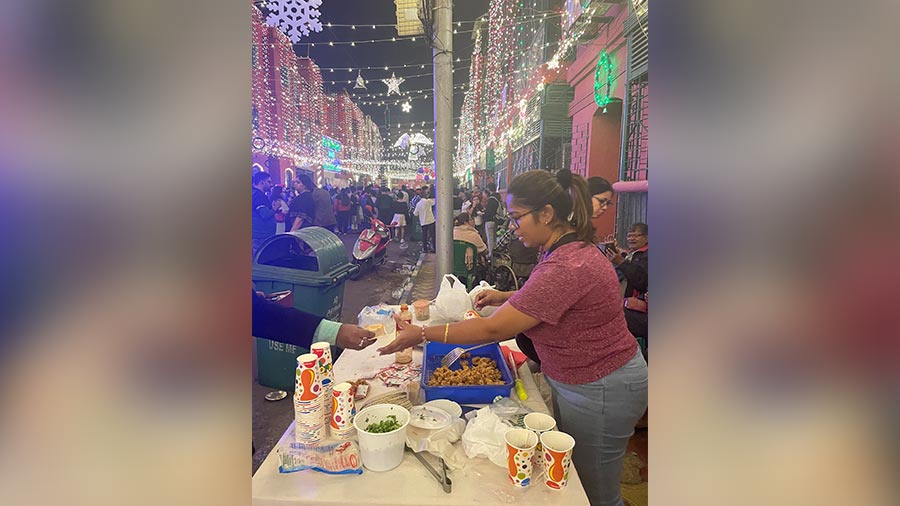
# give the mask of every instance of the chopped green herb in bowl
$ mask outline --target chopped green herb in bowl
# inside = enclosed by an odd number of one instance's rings
[[[380,422],[367,425],[366,432],[373,433],[387,433],[398,429],[402,426],[398,421],[396,415],[388,415],[385,419]]]

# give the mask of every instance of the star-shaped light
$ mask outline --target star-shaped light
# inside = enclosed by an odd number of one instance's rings
[[[409,102],[407,101],[408,102],[404,102],[401,107],[403,111],[403,112],[408,113],[411,111],[411,106]]]
[[[356,83],[354,87],[354,89],[367,89],[365,82],[365,81],[361,76],[361,72],[358,72],[358,75],[356,79]]]
[[[381,79],[387,85],[388,89],[388,95],[395,93],[400,95],[399,86],[406,80],[403,78],[397,78],[395,74],[396,73],[392,73],[392,77],[388,79]]]

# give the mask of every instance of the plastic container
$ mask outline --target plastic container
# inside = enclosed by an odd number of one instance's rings
[[[413,303],[413,307],[415,312],[416,320],[420,321],[425,321],[430,319],[430,301],[422,299],[424,300],[418,300]]]
[[[496,396],[509,397],[513,383],[512,373],[503,357],[499,344],[494,344],[471,352],[471,357],[488,357],[495,361],[500,372],[504,385],[481,385],[434,387],[428,386],[428,381],[435,370],[441,366],[440,362],[442,357],[458,345],[429,342],[425,346],[423,356],[422,374],[420,380],[421,388],[425,395],[425,401],[436,399],[448,399],[461,404],[490,404]],[[451,366],[452,371],[461,369],[460,360]]]
[[[406,364],[412,362],[412,347],[401,350],[395,353],[395,362],[399,364]],[[408,324],[412,324],[413,317],[407,304],[402,304],[400,314],[399,312],[398,318]],[[398,324],[396,327],[396,332],[400,332],[400,328]]]
[[[406,432],[410,417],[409,411],[401,406],[393,404],[378,404],[364,409],[355,415],[353,424],[356,429],[362,463],[369,470],[379,472],[391,470],[399,466],[403,458],[406,441]],[[395,415],[401,427],[391,432],[385,433],[370,433],[365,430],[369,424],[378,423],[386,419],[390,415]]]

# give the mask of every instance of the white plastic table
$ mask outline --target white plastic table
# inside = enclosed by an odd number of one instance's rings
[[[406,452],[400,466],[387,472],[372,472],[365,468],[362,475],[329,475],[312,471],[306,471],[284,474],[279,473],[276,448],[293,443],[293,421],[276,446],[261,465],[252,479],[252,500],[254,506],[282,506],[291,504],[340,505],[353,506],[380,505],[389,506],[412,505],[497,505],[516,504],[545,506],[549,504],[572,506],[589,504],[576,470],[571,466],[567,488],[560,491],[552,490],[539,481],[523,489],[515,487],[508,481],[506,468],[497,466],[485,458],[473,458],[470,464],[462,469],[447,471],[452,483],[452,492],[448,494],[415,457]],[[376,350],[394,339],[391,334],[380,338],[377,343],[361,351],[345,350],[334,364],[335,383],[370,375],[393,362],[393,355],[379,356]],[[518,370],[529,398],[523,403],[535,411],[549,413],[526,363]],[[369,381],[370,389],[367,400],[396,389],[385,387],[380,380]],[[424,452],[425,458],[435,466],[439,466],[438,458]],[[413,355],[414,363],[421,363],[422,351],[416,348]]]

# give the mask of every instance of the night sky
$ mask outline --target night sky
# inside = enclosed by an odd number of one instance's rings
[[[391,129],[386,128],[385,106],[358,104],[362,100],[382,99],[363,96],[367,94],[387,92],[387,87],[380,80],[391,76],[392,70],[399,77],[418,74],[432,73],[432,50],[423,37],[417,37],[416,41],[402,40],[388,42],[330,46],[317,44],[330,41],[392,38],[397,35],[395,27],[379,27],[373,30],[371,24],[396,24],[396,7],[393,0],[324,0],[319,8],[323,31],[311,34],[303,41],[316,43],[315,47],[300,45],[293,46],[298,56],[309,56],[321,67],[340,67],[391,66],[405,64],[426,64],[425,68],[363,70],[362,75],[367,81],[368,90],[353,90],[353,84],[346,84],[347,80],[356,80],[357,72],[323,70],[326,92],[335,92],[346,89],[364,112],[378,124],[386,143],[391,143],[402,134],[396,130],[396,123],[406,124],[425,121],[425,128],[418,125],[412,131],[422,130],[428,138],[433,138],[433,97],[411,101],[412,111],[404,114],[399,104],[389,105]],[[454,72],[454,86],[468,83],[469,65],[473,44],[472,33],[456,33],[453,42],[453,67],[462,69]],[[461,32],[472,30],[472,21],[488,11],[489,0],[455,0],[453,8],[454,27]],[[408,78],[400,87],[401,94],[404,90],[433,89],[433,75]],[[454,89],[454,125],[458,124],[463,98],[464,89]],[[356,30],[346,27],[327,27],[328,22],[339,24],[357,24]],[[329,84],[331,80],[341,80],[343,84]],[[409,131],[409,126],[403,125],[402,131]],[[465,22],[459,28],[455,24],[460,21]],[[396,101],[397,95],[391,95],[392,102]]]

